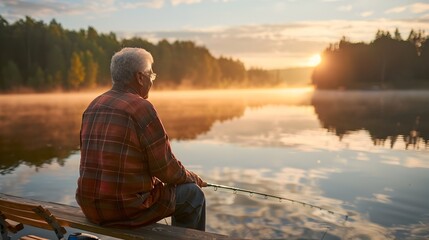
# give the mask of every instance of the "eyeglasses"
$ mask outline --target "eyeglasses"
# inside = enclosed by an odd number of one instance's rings
[[[142,72],[143,75],[150,79],[150,81],[154,81],[156,78],[157,74],[153,72],[152,73],[152,69],[150,72]]]

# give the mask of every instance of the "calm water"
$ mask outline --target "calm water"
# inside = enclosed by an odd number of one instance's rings
[[[258,239],[288,239],[292,238],[321,239],[429,239],[429,91],[409,92],[315,92],[302,90],[211,91],[179,92],[155,92],[150,96],[172,140],[173,151],[182,162],[209,182],[260,191],[302,201],[332,210],[336,214],[287,202],[208,188],[204,189],[208,203],[207,230],[236,237]],[[74,198],[79,161],[79,135],[81,113],[95,94],[0,95],[0,192],[37,199],[76,205]],[[346,222],[341,214],[346,214],[350,217]]]

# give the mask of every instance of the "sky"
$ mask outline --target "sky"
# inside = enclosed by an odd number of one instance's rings
[[[403,38],[407,38],[411,29],[429,31],[429,0],[261,0],[96,0],[0,0],[0,15],[7,20],[10,24],[26,16],[49,23],[53,18],[68,30],[86,29],[90,26],[102,33],[114,32],[119,39],[137,36],[155,43],[165,38],[170,41],[181,40],[189,40],[207,48],[216,57],[223,56],[241,60],[247,68],[254,67],[269,69],[312,66],[318,63],[318,55],[331,43],[337,42],[344,36],[353,42],[369,42],[373,40],[378,29],[392,31],[398,28]]]

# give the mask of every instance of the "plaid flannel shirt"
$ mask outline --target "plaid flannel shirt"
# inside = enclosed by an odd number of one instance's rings
[[[80,138],[81,155],[80,172],[76,194],[76,199],[86,217],[92,222],[103,225],[107,225],[135,227],[149,224],[171,215],[175,208],[175,185],[190,182],[201,183],[201,179],[194,173],[185,169],[172,153],[168,137],[153,105],[131,90],[113,85],[112,89],[93,100],[83,114]]]

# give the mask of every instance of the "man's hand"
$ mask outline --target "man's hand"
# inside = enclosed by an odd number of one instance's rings
[[[202,182],[200,187],[207,187],[207,182],[203,181]]]

